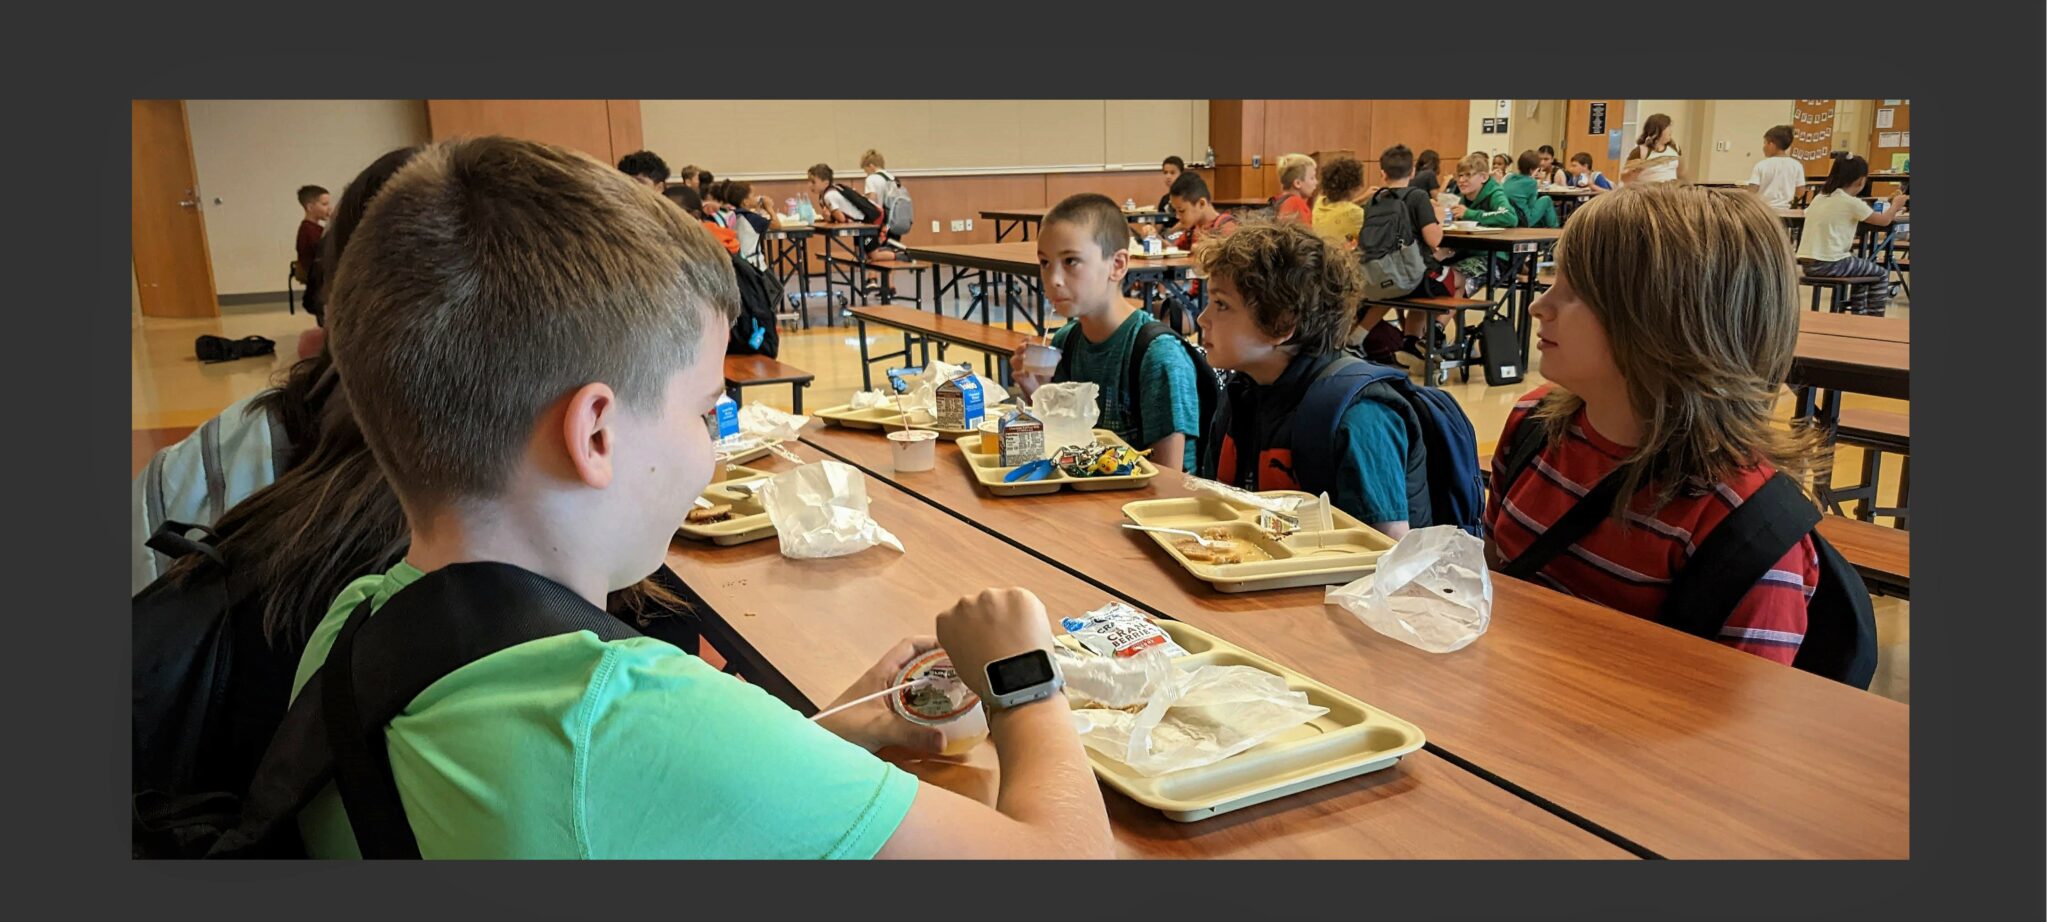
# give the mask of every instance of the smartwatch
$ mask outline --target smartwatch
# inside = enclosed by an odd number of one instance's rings
[[[1041,649],[1034,649],[1018,655],[986,664],[986,674],[990,695],[982,701],[991,710],[1009,709],[1049,697],[1064,688],[1064,678],[1049,653]]]

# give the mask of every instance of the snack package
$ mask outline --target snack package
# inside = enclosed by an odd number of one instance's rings
[[[1155,647],[1171,658],[1190,655],[1144,614],[1120,602],[1113,602],[1078,618],[1062,619],[1062,626],[1089,652],[1102,657],[1129,657]]]
[[[1071,477],[1126,476],[1137,472],[1139,460],[1146,454],[1124,446],[1097,443],[1085,446],[1071,445],[1060,448],[1050,457],[1054,467]]]

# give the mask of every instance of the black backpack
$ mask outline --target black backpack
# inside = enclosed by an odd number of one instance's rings
[[[276,345],[274,341],[261,336],[253,335],[233,340],[214,335],[200,335],[195,340],[195,352],[200,362],[213,363],[274,354]]]
[[[1467,415],[1447,391],[1411,383],[1404,368],[1367,362],[1346,354],[1326,365],[1304,395],[1292,419],[1291,447],[1296,481],[1305,492],[1322,493],[1336,480],[1335,442],[1343,414],[1360,399],[1371,400],[1396,412],[1409,436],[1411,458],[1420,452],[1419,463],[1408,464],[1409,523],[1411,528],[1450,524],[1476,536],[1483,533],[1484,479],[1474,431]]]
[[[759,354],[774,358],[779,354],[779,333],[776,321],[777,308],[783,299],[780,288],[771,277],[741,256],[734,255],[732,261],[740,296],[740,311],[731,328],[726,354],[740,355]]]
[[[868,200],[864,193],[857,191],[844,183],[834,183],[832,188],[837,189],[843,198],[858,211],[858,223],[869,224],[878,224],[882,214],[881,207]]]
[[[1146,321],[1136,334],[1131,350],[1131,360],[1127,362],[1129,378],[1126,394],[1129,398],[1128,424],[1133,431],[1142,433],[1142,360],[1154,340],[1163,336],[1172,338],[1185,349],[1194,367],[1198,402],[1198,417],[1203,434],[1214,430],[1222,403],[1222,378],[1209,363],[1205,351],[1199,346],[1178,335],[1167,325],[1155,319]],[[1054,381],[1072,381],[1072,349],[1064,349],[1054,374]],[[1206,442],[1198,447],[1205,457],[1210,450]],[[1220,443],[1220,436],[1212,441]],[[1147,446],[1133,446],[1141,449]]]
[[[1811,539],[1819,560],[1818,586],[1807,604],[1808,626],[1792,666],[1867,691],[1877,663],[1876,628],[1869,593],[1859,573],[1814,529],[1822,514],[1791,478],[1780,471],[1726,517],[1701,543],[1669,586],[1658,622],[1713,641],[1743,597],[1803,536]],[[1612,508],[1624,470],[1619,467],[1574,504],[1523,553],[1499,568],[1506,575],[1527,579],[1599,524]],[[1546,440],[1541,426],[1525,420],[1511,439],[1503,482],[1495,490],[1502,497],[1530,466]]]

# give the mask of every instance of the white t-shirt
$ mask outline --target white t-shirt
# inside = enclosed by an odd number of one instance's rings
[[[1639,147],[1645,154],[1644,158],[1638,161],[1642,166],[1641,172],[1636,175],[1635,181],[1640,183],[1669,182],[1678,180],[1678,166],[1680,154],[1674,147],[1668,147],[1661,151],[1652,151]]]
[[[1788,156],[1775,156],[1762,159],[1753,168],[1749,183],[1757,185],[1759,194],[1766,204],[1774,208],[1788,208],[1796,193],[1806,180],[1804,170],[1798,161]]]
[[[871,201],[879,206],[884,200],[890,181],[884,174],[882,170],[878,170],[866,176],[864,184],[864,192]]]
[[[1871,206],[1845,190],[1839,189],[1817,199],[1804,210],[1804,223],[1798,255],[1822,262],[1834,262],[1851,256],[1859,224],[1874,213]]]
[[[836,185],[825,190],[824,199],[826,206],[846,216],[848,220],[858,221],[862,213],[860,209],[847,200]]]

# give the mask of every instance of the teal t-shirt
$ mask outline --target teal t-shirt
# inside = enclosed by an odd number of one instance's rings
[[[1409,520],[1406,474],[1406,461],[1410,442],[1404,421],[1395,411],[1370,399],[1355,402],[1343,415],[1334,446],[1338,459],[1335,488],[1331,497],[1334,504],[1368,524]]]
[[[665,642],[642,636],[606,643],[587,631],[517,645],[464,666],[424,690],[387,728],[388,749],[400,796],[424,858],[871,858],[893,834],[915,799],[916,778],[822,729],[758,688],[732,678]],[[385,574],[358,578],[343,591],[311,637],[294,680],[293,697],[324,661],[347,615],[367,597],[378,606],[423,573],[402,562]],[[322,858],[360,857],[337,792],[330,784],[298,818],[310,855]]]
[[[1186,436],[1183,470],[1193,472],[1198,455],[1196,441],[1200,431],[1200,397],[1196,389],[1195,368],[1184,347],[1163,337],[1155,338],[1147,348],[1139,370],[1141,390],[1135,421],[1131,412],[1129,363],[1138,332],[1151,317],[1141,310],[1128,317],[1104,343],[1092,343],[1080,332],[1079,321],[1070,321],[1054,333],[1052,344],[1071,356],[1070,377],[1055,376],[1054,380],[1096,383],[1101,414],[1096,426],[1113,431],[1135,448],[1143,449],[1176,432]]]

